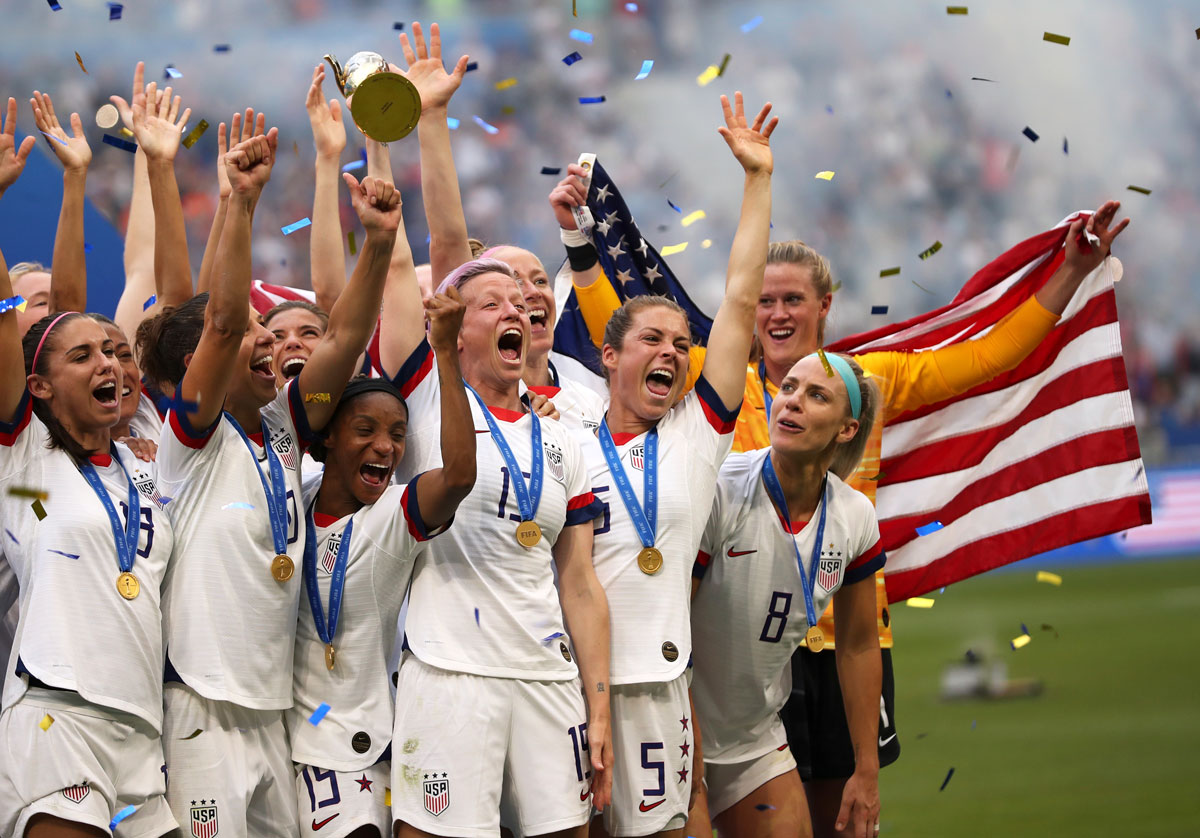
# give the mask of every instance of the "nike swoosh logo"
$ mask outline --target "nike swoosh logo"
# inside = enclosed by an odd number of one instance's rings
[[[319,822],[314,818],[311,825],[311,829],[315,831],[319,830],[329,823],[331,821],[337,817],[341,813],[337,813]]]
[[[734,558],[750,554],[757,552],[757,550],[736,551],[731,547],[727,552],[727,557]]]
[[[591,793],[590,788],[583,790],[580,795],[580,801],[586,801]]]
[[[894,733],[885,739],[881,738],[878,741],[878,746],[883,747],[896,737],[898,734]]]
[[[648,812],[665,802],[665,798],[664,798],[648,806],[644,800],[641,801],[639,805],[639,810],[644,813],[644,812]]]

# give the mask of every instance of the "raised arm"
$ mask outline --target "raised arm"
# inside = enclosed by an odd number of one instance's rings
[[[472,415],[461,375],[458,353],[458,338],[465,310],[457,289],[449,288],[446,293],[435,295],[424,303],[431,323],[430,339],[435,355],[440,388],[440,439],[442,467],[423,473],[417,487],[419,507],[426,523],[431,526],[440,526],[448,522],[460,503],[472,490],[476,477],[476,437]]]
[[[59,123],[50,95],[34,91],[30,103],[38,130],[45,134],[50,147],[63,166],[63,195],[54,247],[51,274],[50,313],[65,311],[84,311],[86,307],[87,289],[84,241],[84,212],[87,172],[92,156],[78,113],[71,113],[72,136],[68,136]]]
[[[126,334],[132,338],[142,320],[154,312],[144,308],[146,302],[156,294],[154,263],[154,218],[145,153],[140,147],[135,151],[132,188],[123,255],[125,281],[113,319]]]
[[[359,356],[365,351],[378,319],[388,266],[401,216],[401,196],[391,183],[366,177],[361,184],[347,172],[343,177],[350,190],[351,200],[366,233],[352,277],[330,312],[328,329],[296,381],[303,394],[322,394],[321,398],[304,398],[304,406],[310,428],[317,432],[325,427],[347,382],[354,373]]]
[[[340,160],[347,141],[340,103],[337,99],[324,100],[322,85],[325,78],[324,65],[316,65],[305,104],[313,134],[316,153],[314,194],[310,248],[311,279],[317,305],[330,312],[346,285],[346,270],[338,203]]]
[[[461,55],[452,73],[446,73],[442,60],[440,32],[437,22],[431,25],[428,48],[419,22],[412,22],[413,44],[405,33],[400,34],[400,41],[408,67],[406,75],[420,93],[422,110],[418,131],[421,160],[422,195],[430,234],[430,258],[434,288],[455,268],[472,258],[457,176],[451,148],[447,114],[448,103],[462,81],[470,57]]]
[[[21,336],[17,323],[17,313],[14,308],[0,314],[0,353],[9,361],[0,365],[0,421],[8,422],[13,419],[26,387],[26,377],[21,344]],[[35,142],[34,136],[27,136],[18,148],[15,143],[15,130],[17,110],[16,99],[9,97],[6,116],[0,124],[0,201],[5,191],[19,178]],[[10,278],[4,258],[0,252],[0,300],[6,300],[14,296]]]
[[[247,138],[240,135],[242,119],[241,114],[234,114],[231,120],[227,139],[225,122],[219,124],[217,133],[218,151],[217,169],[218,191],[218,202],[204,250],[197,280],[197,294],[208,292],[211,282],[211,276],[216,253],[228,208],[230,196],[232,191],[224,164],[224,158],[228,151],[229,141],[236,143]],[[253,125],[252,110],[247,109],[246,127]]]
[[[263,188],[270,177],[276,157],[278,133],[274,127],[267,134],[254,136],[234,146],[224,157],[232,190],[228,211],[215,258],[213,275],[202,334],[179,388],[182,400],[196,404],[185,416],[192,427],[198,429],[211,427],[221,414],[229,384],[229,371],[234,364],[249,323],[249,296],[251,281],[251,234],[254,211]]]
[[[712,328],[702,372],[726,407],[740,404],[745,387],[745,370],[753,335],[755,310],[762,286],[769,240],[771,205],[770,183],[773,165],[769,139],[778,122],[777,116],[767,121],[772,106],[769,102],[763,106],[752,125],[746,126],[742,94],[735,94],[735,109],[731,110],[727,96],[721,96],[726,125],[718,129],[746,173],[740,219],[731,249],[725,293]]]

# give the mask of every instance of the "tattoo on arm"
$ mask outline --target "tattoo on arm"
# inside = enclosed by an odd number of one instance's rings
[[[598,682],[597,684],[596,691],[599,692],[604,692],[605,690],[605,686],[603,682]]]

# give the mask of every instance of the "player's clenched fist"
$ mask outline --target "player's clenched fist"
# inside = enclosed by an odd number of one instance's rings
[[[448,350],[456,351],[459,334],[466,309],[457,288],[450,286],[443,292],[424,300],[425,311],[430,324],[429,339],[430,344],[435,351]]]
[[[353,206],[362,224],[369,234],[375,232],[394,234],[397,230],[402,217],[401,210],[402,203],[400,193],[391,182],[368,176],[360,183],[350,173],[344,173],[343,177],[350,191],[350,195]]]
[[[224,156],[225,168],[233,193],[256,200],[270,177],[276,157],[278,130],[274,127],[265,135],[252,137],[236,144]]]

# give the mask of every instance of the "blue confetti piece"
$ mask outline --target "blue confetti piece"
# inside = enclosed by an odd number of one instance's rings
[[[627,2],[625,5],[625,10],[632,13],[636,13],[638,10],[638,4],[634,2]]]
[[[173,498],[169,497],[161,497],[159,503],[164,507],[171,502],[172,502]]]
[[[231,48],[229,44],[217,44],[213,46],[213,51],[219,53],[224,53],[229,52]]]
[[[60,4],[54,0],[48,0],[48,4],[53,11],[60,11],[62,8]]]
[[[562,58],[563,63],[569,66],[576,62],[582,60],[582,55],[576,51]]]
[[[85,241],[84,246],[84,250],[85,254],[87,253],[91,253],[94,249],[93,245]]]
[[[830,105],[826,105],[825,109],[827,113],[831,115],[834,113],[834,108]]]
[[[44,134],[44,136],[66,146],[67,142],[51,134],[43,131],[39,132]]]
[[[573,40],[584,43],[590,44],[594,42],[594,37],[591,33],[577,29],[571,29],[568,36]]]
[[[1022,634],[1029,634],[1029,632],[1025,624],[1021,622],[1021,628]]]
[[[885,305],[873,305],[871,309],[871,315],[887,315],[889,306]]]
[[[137,144],[109,134],[104,134],[102,140],[104,143],[126,151],[131,153],[135,153],[137,149]]]
[[[309,721],[313,726],[317,726],[324,718],[331,708],[327,703],[322,702],[310,716]]]
[[[1062,148],[1064,155],[1070,154],[1069,153],[1068,140],[1065,136],[1063,140]]]
[[[116,828],[117,824],[132,814],[136,808],[134,805],[128,805],[117,813],[113,818],[109,825],[109,829],[110,831]]]
[[[307,217],[281,228],[283,234],[288,235],[306,227],[311,226],[311,220]]]
[[[164,72],[166,78],[177,79],[184,77],[181,71],[180,71],[172,65],[166,65]]]
[[[606,101],[606,96],[601,96],[579,97],[578,101],[581,104],[591,104],[602,103]]]
[[[342,172],[349,172],[364,168],[366,165],[366,161],[361,160],[356,160],[346,164],[342,168]]]
[[[757,804],[755,808],[759,811],[775,810],[776,807],[766,804]]]
[[[25,299],[19,295],[14,296],[0,301],[0,313],[15,309],[25,303]]]
[[[478,69],[478,62],[469,62],[466,68],[465,72],[470,72],[474,71]]]
[[[641,69],[637,76],[636,75],[635,80],[640,80],[649,76],[654,64],[654,60],[648,59],[643,61]]]
[[[741,30],[743,33],[747,33],[758,27],[763,21],[763,17],[759,15],[741,25]]]
[[[939,789],[939,792],[944,790],[948,784],[955,771],[954,767],[951,767],[948,772],[944,780]]]
[[[460,124],[460,120],[456,118],[451,117],[447,117],[447,122],[449,129],[454,130],[458,128]]]
[[[474,617],[477,627],[479,626],[480,622],[480,612],[477,606],[474,610]]]
[[[248,503],[242,502],[233,502],[222,507],[223,510],[234,509],[240,509],[253,510],[254,506]]]
[[[73,560],[77,560],[80,558],[80,554],[75,554],[69,553],[62,551],[53,549],[49,549],[47,551],[55,554],[60,555]]]
[[[148,310],[152,306],[158,301],[156,295],[152,295],[144,302],[143,309],[144,311]]]
[[[918,536],[924,536],[937,531],[943,528],[943,524],[937,520],[916,529]]]
[[[15,543],[19,545],[20,542],[18,540],[11,530],[5,528],[5,532],[11,540]]]
[[[953,98],[952,93],[950,89],[946,89],[945,92],[946,98],[950,99]]]
[[[404,28],[404,22],[395,22],[393,25],[393,30],[398,31],[402,31]]]
[[[552,641],[557,638],[565,636],[563,632],[556,632],[542,639],[541,643],[546,644]]]
[[[480,116],[477,115],[473,117],[475,122],[489,134],[493,135],[498,133],[499,129],[483,120]]]
[[[121,20],[123,9],[123,4],[114,2],[107,3],[109,11],[109,21]]]
[[[543,175],[560,175],[562,170],[561,167],[547,167],[543,166],[540,173]]]
[[[1023,135],[1027,137],[1031,142],[1037,142],[1040,136],[1030,127],[1026,126],[1022,131]]]
[[[678,213],[682,214],[681,208],[675,204],[669,199],[667,199],[667,202],[670,207]]]

